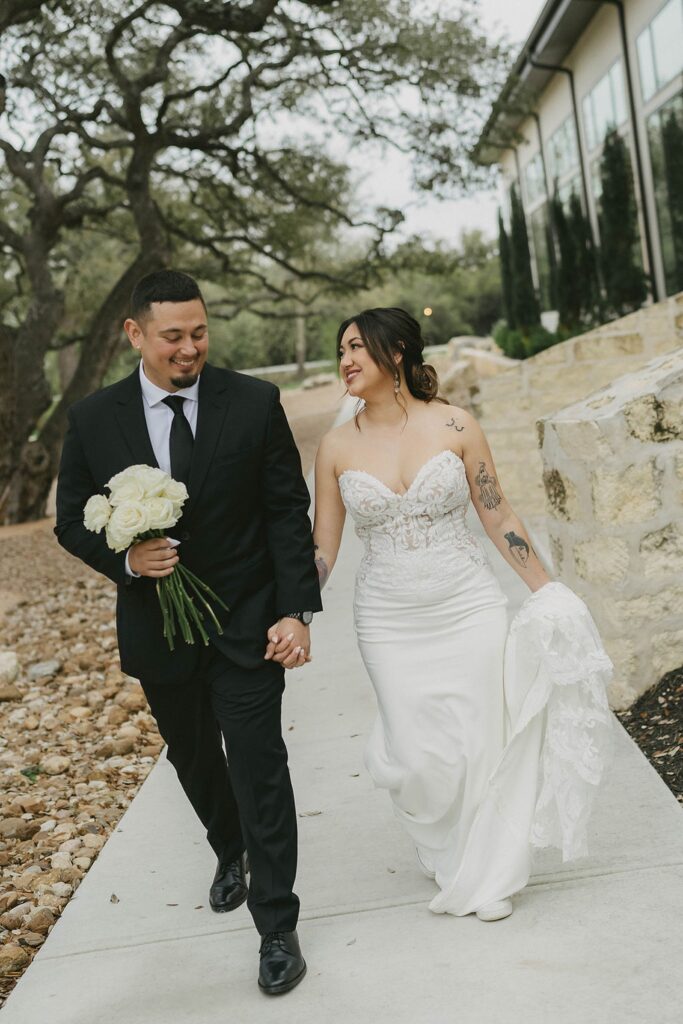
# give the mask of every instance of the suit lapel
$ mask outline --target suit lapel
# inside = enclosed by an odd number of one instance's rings
[[[213,367],[206,364],[200,377],[197,424],[188,491],[189,499],[186,510],[190,509],[195,502],[210,466],[226,415],[229,403],[226,395],[227,383],[221,374],[216,374]]]
[[[122,381],[119,390],[115,412],[118,423],[126,443],[134,460],[134,464],[144,464],[154,466],[158,466],[149,435],[144,412],[142,392],[139,377],[139,371],[137,367],[134,372]]]

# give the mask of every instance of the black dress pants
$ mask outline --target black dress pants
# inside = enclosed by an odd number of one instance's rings
[[[251,877],[247,904],[259,933],[295,930],[300,903],[293,890],[297,861],[297,821],[286,751],[281,729],[281,701],[284,688],[284,669],[278,664],[267,660],[257,669],[238,668],[212,645],[202,651],[201,663],[195,677],[181,684],[149,685],[142,681],[143,689],[185,793],[207,831],[207,838],[219,858],[236,860],[246,848],[249,857]]]

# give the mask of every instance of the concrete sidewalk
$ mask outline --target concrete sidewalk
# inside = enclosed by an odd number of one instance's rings
[[[554,852],[539,857],[531,885],[515,900],[515,915],[497,924],[433,915],[426,908],[435,888],[417,869],[411,844],[392,816],[388,795],[373,789],[362,764],[363,745],[374,715],[374,701],[353,639],[351,597],[359,544],[348,529],[339,562],[325,593],[326,613],[315,620],[313,664],[289,676],[283,718],[299,812],[300,862],[297,889],[303,903],[299,933],[310,970],[305,982],[288,996],[270,1000],[257,991],[258,939],[245,906],[230,915],[216,916],[207,907],[207,889],[214,870],[213,856],[166,760],[158,763],[2,1012],[2,1024],[220,1024],[334,1022],[360,1024],[671,1024],[681,1020],[680,976],[683,896],[683,814],[672,795],[618,725],[617,758],[594,815],[590,858],[564,868]],[[526,590],[492,547],[492,558],[515,611]]]

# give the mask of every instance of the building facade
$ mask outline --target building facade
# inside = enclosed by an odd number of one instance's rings
[[[489,118],[475,151],[479,162],[501,165],[504,211],[511,186],[519,188],[527,222],[535,283],[544,309],[551,309],[550,288],[551,263],[548,200],[555,193],[566,203],[573,191],[579,196],[598,247],[600,240],[601,155],[606,134],[615,128],[628,144],[638,215],[640,260],[649,277],[652,298],[656,301],[683,289],[683,0],[548,0],[540,15]]]

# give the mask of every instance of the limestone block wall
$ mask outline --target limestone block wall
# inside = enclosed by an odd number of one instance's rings
[[[636,372],[621,377],[599,391],[541,421],[543,476],[548,499],[548,528],[555,575],[583,597],[594,616],[616,670],[610,698],[614,707],[625,708],[669,671],[683,666],[683,347],[650,362]]]
[[[542,515],[546,509],[536,420],[580,399],[623,374],[636,370],[657,355],[671,351],[683,343],[683,292],[662,302],[642,309],[624,318],[563,342],[488,379],[480,379],[474,410],[489,439],[503,489],[516,510],[523,515]]]

